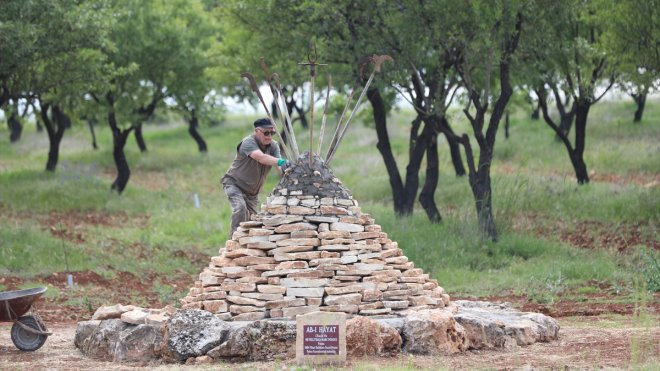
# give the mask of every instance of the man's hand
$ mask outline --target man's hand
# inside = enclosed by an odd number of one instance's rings
[[[284,172],[291,167],[291,162],[287,160],[283,160],[285,161],[280,165],[280,169],[282,173],[286,173]]]

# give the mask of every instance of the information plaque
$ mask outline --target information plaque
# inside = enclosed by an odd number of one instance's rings
[[[339,355],[339,326],[337,325],[328,326],[314,325],[303,326],[303,348],[303,355]]]
[[[296,359],[299,364],[322,365],[332,364],[335,365],[343,365],[346,361],[346,316],[344,313],[332,312],[313,312],[306,314],[296,316],[296,323],[297,332],[296,339]]]

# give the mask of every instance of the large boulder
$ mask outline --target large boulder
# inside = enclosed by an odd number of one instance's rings
[[[134,325],[126,323],[118,319],[112,319],[101,321],[95,320],[78,323],[74,343],[79,350],[88,357],[112,361],[147,361],[161,358],[162,351],[164,343],[161,328],[157,326],[145,325]]]
[[[254,361],[262,361],[280,359],[288,359],[295,358],[296,354],[296,321],[265,320],[256,321],[250,326],[252,338],[252,348],[249,356],[249,360]]]
[[[159,326],[147,325],[134,325],[128,326],[125,330],[120,333],[113,350],[113,361],[147,361],[160,359],[165,348],[165,343],[163,333],[163,328]]]
[[[499,304],[487,302],[463,301],[455,301],[455,305],[459,308],[458,312],[454,317],[465,329],[470,341],[470,348],[474,349],[491,348],[507,348],[532,344],[539,341],[545,342],[557,339],[560,326],[558,322],[552,318],[539,313],[521,312],[515,310],[508,304]]]
[[[295,358],[296,332],[296,321],[261,320],[252,322],[234,322],[231,332],[226,341],[208,352],[207,355],[215,359],[221,359],[227,361],[266,361],[278,359],[288,359]]]
[[[108,320],[98,321],[94,320],[79,323],[74,340],[76,347],[85,355],[92,358],[110,361],[114,361],[114,349],[121,332],[130,326],[132,326],[118,319],[110,319]]]
[[[462,326],[455,321],[453,315],[453,308],[446,308],[442,309],[429,309],[414,311],[409,311],[402,330],[403,343],[403,350],[410,353],[434,355],[441,354],[445,355],[452,354],[464,351],[468,348],[469,342],[465,331]]]
[[[379,336],[381,344],[379,351],[379,356],[395,356],[400,353],[403,341],[401,336],[398,330],[394,328],[387,325],[381,324],[380,329],[380,334]]]
[[[251,348],[251,329],[245,324],[244,326],[232,329],[226,340],[222,343],[209,351],[206,355],[216,360],[235,361],[242,361],[247,359]]]
[[[357,316],[350,319],[346,322],[346,344],[348,356],[366,356],[371,355],[390,356],[399,353],[402,343],[402,339],[398,331],[392,327],[368,317],[361,316]]]
[[[168,356],[182,362],[186,361],[190,357],[197,357],[205,354],[209,351],[223,342],[229,330],[229,326],[226,323],[207,311],[195,309],[187,309],[175,313],[168,321],[166,327],[166,338],[168,351]]]
[[[99,327],[99,326],[102,321],[98,320],[91,320],[89,321],[84,321],[78,322],[74,339],[74,345],[82,351],[85,346],[86,348],[85,342],[88,342],[90,338]],[[84,350],[82,354],[87,354]]]

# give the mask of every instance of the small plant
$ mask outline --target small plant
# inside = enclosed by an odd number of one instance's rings
[[[158,294],[159,301],[162,303],[169,303],[174,302],[178,303],[178,298],[173,287],[170,285],[163,284],[160,280],[154,281],[154,283],[152,288],[154,292]]]
[[[83,299],[83,304],[87,311],[91,313],[94,312],[94,308],[92,302],[92,300],[87,296],[86,295]]]
[[[641,249],[642,265],[643,263],[642,272],[643,276],[646,282],[647,290],[654,292],[660,292],[660,254],[656,252],[649,249]]]
[[[551,305],[555,303],[560,295],[565,291],[565,278],[560,271],[558,277],[547,277],[537,285],[529,289],[529,299],[537,303]]]

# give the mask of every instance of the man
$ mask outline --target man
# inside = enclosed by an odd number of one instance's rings
[[[254,132],[251,136],[245,137],[237,147],[237,154],[230,167],[221,180],[223,186],[232,207],[231,229],[229,235],[230,239],[241,222],[249,221],[251,216],[257,212],[258,200],[258,195],[271,168],[276,165],[280,174],[289,164],[287,160],[280,158],[279,144],[272,138],[276,133],[273,123],[267,118],[261,118],[254,122]]]

